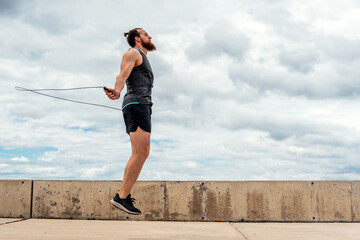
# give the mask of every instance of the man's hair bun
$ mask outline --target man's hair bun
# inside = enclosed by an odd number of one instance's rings
[[[135,28],[129,31],[130,32],[125,32],[124,35],[127,39],[127,41],[131,47],[134,47],[135,45],[135,37],[140,37],[140,32],[139,34],[138,29],[142,29],[140,28]]]

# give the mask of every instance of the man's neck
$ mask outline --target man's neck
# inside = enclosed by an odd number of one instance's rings
[[[141,50],[139,51],[141,51],[146,55],[147,55],[147,51],[148,51],[145,47],[137,45],[134,47],[138,47],[137,48]]]

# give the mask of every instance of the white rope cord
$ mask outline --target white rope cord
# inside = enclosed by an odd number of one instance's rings
[[[100,88],[104,89],[106,88],[102,86],[86,87],[78,87],[74,88],[58,89],[29,89],[22,87],[15,86],[15,89],[19,91],[27,91],[41,95],[48,97],[57,99],[71,102],[76,103],[94,106],[112,109],[121,111],[123,109],[108,106],[104,105],[86,102],[69,99],[67,98],[59,97],[47,94],[41,93],[39,92],[42,91],[59,91],[78,90],[96,88]]]

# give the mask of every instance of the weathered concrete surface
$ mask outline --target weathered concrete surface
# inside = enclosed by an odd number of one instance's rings
[[[0,240],[54,240],[103,239],[111,240],[138,239],[152,239],[163,240],[167,239],[171,240],[175,239],[190,240],[216,240],[220,239],[229,240],[313,240],[358,240],[360,235],[360,223],[239,223],[217,222],[171,222],[167,221],[163,222],[155,221],[106,221],[66,220],[44,219],[29,219],[23,221],[0,225]]]
[[[205,211],[206,217],[205,219],[211,221],[215,220],[220,221],[226,221],[230,219],[234,221],[311,221],[310,183],[311,182],[294,182],[288,181],[284,182],[268,181],[258,181],[256,182],[205,182],[204,186],[206,195],[206,207]]]
[[[131,196],[137,199],[135,206],[142,210],[143,214],[138,216],[129,215],[114,207],[109,202],[118,191],[121,185],[121,181],[79,181],[33,180],[32,218],[92,219],[129,220],[210,221],[232,221],[236,222],[249,221],[269,221],[326,222],[330,221],[343,222],[360,221],[360,181],[236,181],[232,182],[218,181],[184,181],[180,182],[162,181],[140,181],[135,184]],[[0,217],[30,217],[30,197],[31,190],[27,190],[26,195],[21,194],[19,185],[24,185],[24,189],[31,188],[31,181],[0,181],[0,197],[3,197],[0,207],[1,213]]]
[[[352,220],[355,221],[360,221],[360,182],[352,182],[351,201],[352,206],[351,210]]]
[[[0,217],[13,217],[28,218],[30,217],[31,195],[31,180],[0,180]]]
[[[351,197],[352,183],[350,182],[343,182],[321,181],[312,182],[312,187],[311,198],[313,221],[352,221],[351,211],[352,205]]]
[[[113,219],[150,220],[162,220],[164,216],[164,183],[160,182],[137,182],[133,189],[132,194],[137,200],[135,206],[144,211],[142,215],[136,216],[127,214],[117,209],[109,202],[115,195],[118,191],[121,185],[121,181],[34,181],[34,191],[33,218],[40,218],[87,219]]]
[[[227,221],[227,219],[232,219],[232,221],[237,221],[243,219],[243,214],[246,210],[246,208],[243,193],[243,185],[238,182],[232,182],[230,185],[229,182],[205,182],[203,186],[204,194],[204,211],[205,217],[203,218],[207,221]]]
[[[193,221],[200,221],[204,219],[203,210],[203,182],[166,182],[164,191],[165,193],[165,201],[166,201],[164,213],[164,219],[167,220]]]
[[[59,240],[100,239],[107,239],[121,240],[128,239],[154,239],[159,240],[164,239],[175,240],[179,239],[200,240],[217,240],[221,239],[228,240],[240,240],[245,239],[240,232],[230,224],[225,222],[220,223],[188,222],[177,222],[119,221],[99,221],[71,220],[37,219],[30,219],[23,221],[4,225],[0,225],[0,240],[14,240],[27,239],[40,240],[44,239]]]

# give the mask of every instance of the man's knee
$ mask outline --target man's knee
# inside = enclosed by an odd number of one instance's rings
[[[132,152],[132,154],[136,156],[137,157],[141,158],[145,158],[145,159],[149,156],[150,150],[150,144],[146,144],[146,145],[139,147],[135,147]]]
[[[143,154],[143,158],[146,160],[148,158],[150,151],[147,149],[146,149]]]

